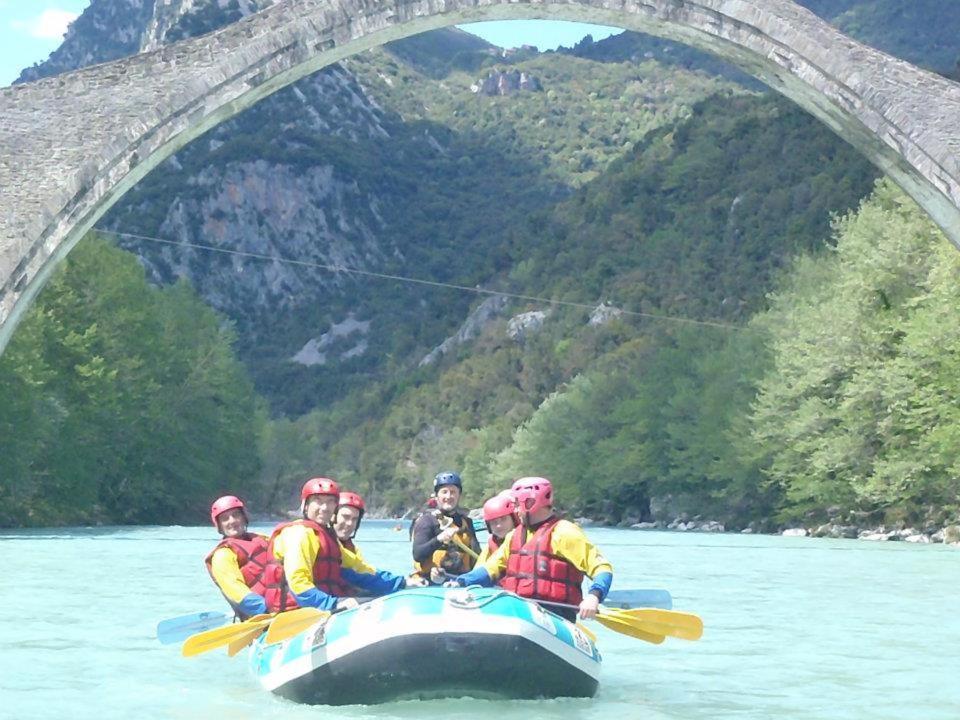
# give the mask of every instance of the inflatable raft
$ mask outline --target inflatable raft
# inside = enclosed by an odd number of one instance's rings
[[[262,639],[255,643],[250,654],[251,669],[263,687],[280,696],[303,704],[368,704],[398,700],[464,696],[492,698],[592,697],[597,689],[602,656],[590,638],[575,625],[533,603],[498,588],[441,589],[429,588],[406,590],[368,602],[356,609],[336,614],[281,643],[266,645]]]

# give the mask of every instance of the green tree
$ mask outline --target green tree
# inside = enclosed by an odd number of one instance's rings
[[[835,223],[836,250],[827,257],[800,260],[780,291],[772,296],[772,309],[756,322],[770,332],[773,366],[762,382],[752,418],[754,441],[770,458],[767,475],[787,493],[783,517],[798,517],[833,505],[852,510],[886,510],[890,518],[917,517],[923,505],[958,505],[956,409],[959,345],[952,317],[958,309],[957,280],[960,275],[960,258],[928,217],[886,180],[860,208]]]
[[[262,419],[251,383],[232,351],[233,331],[183,283],[162,290],[149,286],[135,257],[98,238],[83,240],[52,279],[0,360],[0,381],[5,401],[0,414],[0,452],[5,458],[3,525],[19,525],[94,522],[168,522],[201,519],[212,495],[228,490],[241,493],[253,489],[258,462],[255,438]]]

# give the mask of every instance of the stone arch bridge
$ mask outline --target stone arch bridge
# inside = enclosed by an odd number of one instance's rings
[[[498,19],[545,18],[603,23],[679,41],[721,56],[798,103],[858,149],[918,201],[959,247],[960,235],[960,86],[853,41],[790,0],[285,0],[217,32],[143,54],[24,85],[0,89],[0,351],[54,267],[117,199],[163,160],[202,133],[281,88],[347,56],[396,39],[456,23]]]

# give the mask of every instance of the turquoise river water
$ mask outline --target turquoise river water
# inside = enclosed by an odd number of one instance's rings
[[[154,635],[158,620],[222,607],[223,602],[204,571],[202,560],[217,538],[210,526],[0,531],[0,546],[12,569],[0,589],[0,718],[144,718],[258,720],[262,718],[479,719],[563,718],[630,719],[782,718],[846,720],[960,720],[960,623],[958,593],[960,550],[946,547],[780,537],[642,532],[607,529],[588,530],[615,565],[615,588],[666,588],[673,593],[675,608],[700,614],[706,626],[701,642],[672,640],[656,647],[596,626],[604,659],[600,691],[595,699],[520,701],[441,700],[380,705],[333,708],[298,706],[262,691],[247,672],[243,655],[231,659],[221,650],[185,660],[176,646],[161,646]],[[410,564],[406,532],[393,531],[393,522],[367,521],[358,538],[368,559],[382,567],[405,572]]]

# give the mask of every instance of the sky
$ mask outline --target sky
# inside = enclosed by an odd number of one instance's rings
[[[24,68],[43,61],[59,46],[69,23],[74,19],[90,4],[90,0],[0,0],[0,88],[11,84]],[[460,27],[500,47],[518,47],[525,44],[537,46],[541,51],[555,49],[561,45],[571,47],[589,33],[595,41],[621,31],[616,28],[559,21],[517,20],[513,21],[483,22]]]

